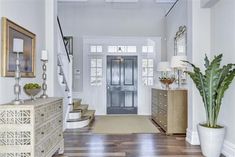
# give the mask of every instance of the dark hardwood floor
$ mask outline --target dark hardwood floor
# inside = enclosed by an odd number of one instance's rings
[[[182,135],[167,136],[162,133],[156,134],[127,134],[121,135],[93,134],[91,132],[93,123],[90,126],[82,129],[76,130],[68,130],[64,133],[65,143],[65,151],[63,156],[70,157],[202,157],[201,151],[199,146],[193,146],[189,144],[185,141],[185,137]],[[63,157],[60,155],[54,155],[57,157]]]

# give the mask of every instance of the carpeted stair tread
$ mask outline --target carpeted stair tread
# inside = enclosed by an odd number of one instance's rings
[[[67,122],[77,122],[84,121],[90,119],[90,117],[88,116],[82,116],[81,118],[77,119],[68,119]]]
[[[85,104],[81,104],[83,105],[78,106],[72,110],[74,110],[74,111],[78,110],[83,111],[87,110],[89,105]]]
[[[95,110],[88,110],[82,115],[87,116],[88,116],[92,118],[94,116],[95,112]]]
[[[74,109],[78,108],[81,104],[82,99],[73,99],[73,109]]]

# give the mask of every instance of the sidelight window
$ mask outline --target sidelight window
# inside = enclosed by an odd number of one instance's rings
[[[102,69],[103,71],[102,66],[102,59],[98,58],[92,58],[90,64],[90,82],[92,86],[98,86],[102,85],[102,78],[103,74]]]
[[[142,59],[142,76],[143,84],[147,86],[151,86],[153,85],[154,75],[154,60],[152,59]]]

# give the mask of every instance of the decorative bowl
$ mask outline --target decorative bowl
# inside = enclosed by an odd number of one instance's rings
[[[39,88],[29,89],[25,89],[24,87],[24,92],[29,96],[31,97],[31,100],[35,100],[35,96],[41,91],[41,87]]]
[[[159,78],[161,83],[164,84],[166,89],[170,89],[170,84],[172,84],[175,80],[175,78]]]

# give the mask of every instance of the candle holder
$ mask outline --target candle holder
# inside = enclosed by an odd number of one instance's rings
[[[42,87],[43,93],[40,97],[44,99],[48,98],[48,95],[46,94],[47,86],[46,81],[47,77],[46,70],[46,66],[47,60],[45,60],[41,59],[41,60],[43,63],[42,67],[43,71],[42,77],[43,81]]]
[[[21,78],[20,73],[20,54],[24,54],[21,52],[15,52],[16,54],[16,63],[15,78],[15,83],[14,88],[15,100],[12,102],[16,105],[18,105],[22,103],[22,100],[20,100],[21,87],[19,83],[20,81],[20,76]]]

